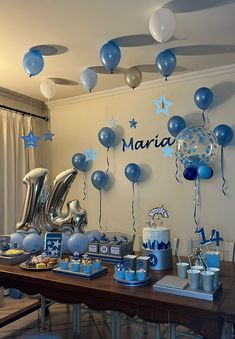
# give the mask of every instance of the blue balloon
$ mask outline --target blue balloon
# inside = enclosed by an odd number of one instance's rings
[[[201,109],[205,110],[209,108],[213,100],[213,93],[209,88],[205,87],[201,87],[195,92],[194,97],[194,101],[197,107]]]
[[[197,170],[197,175],[198,173],[199,178],[204,179],[209,179],[213,176],[213,172],[212,168],[207,165],[208,164],[202,164],[204,165],[200,165]]]
[[[75,168],[81,171],[85,172],[87,167],[87,165],[86,156],[83,154],[81,153],[77,153],[73,155],[72,159],[72,163]]]
[[[40,235],[33,233],[26,235],[23,241],[23,247],[26,252],[32,253],[36,253],[42,250],[43,246],[43,240]]]
[[[96,86],[97,80],[97,73],[92,69],[87,68],[81,73],[80,78],[80,82],[83,87],[87,90],[91,92],[94,87]]]
[[[108,176],[102,171],[100,170],[98,170],[94,172],[93,173],[91,177],[92,184],[93,184],[95,188],[100,189],[102,189],[106,184],[108,180]]]
[[[120,49],[118,45],[112,41],[109,41],[102,46],[100,52],[100,58],[102,63],[106,69],[112,73],[119,63],[121,58],[121,53]]]
[[[176,57],[173,51],[169,50],[161,51],[163,52],[159,53],[156,59],[156,66],[160,73],[166,78],[172,74],[175,69],[176,65]]]
[[[137,164],[133,163],[129,163],[125,168],[125,175],[127,179],[134,183],[135,182],[137,182],[139,178],[141,173],[141,169],[140,168]]]
[[[29,75],[30,77],[39,74],[42,70],[44,66],[44,60],[41,54],[38,50],[30,50],[24,55],[23,60],[23,65],[25,70]]]
[[[227,146],[232,140],[233,138],[233,131],[231,127],[227,125],[223,124],[219,125],[214,129],[214,132],[217,138],[218,144],[222,146],[223,147]]]
[[[102,145],[106,147],[106,148],[110,148],[114,144],[115,140],[115,135],[114,131],[110,128],[109,127],[105,127],[101,129],[98,134],[98,138]]]
[[[184,178],[190,181],[195,180],[197,177],[197,168],[193,167],[190,166],[190,167],[185,168],[184,172],[183,173]]]
[[[182,117],[178,116],[172,116],[168,121],[168,130],[172,136],[177,137],[177,136],[182,130],[186,128],[186,124],[184,119]]]
[[[23,245],[24,235],[25,237],[24,233],[20,232],[15,232],[10,235],[10,242],[13,248],[14,247],[16,243],[17,244],[17,248],[22,249],[23,249]]]
[[[79,252],[77,253],[82,254],[86,252],[88,248],[88,243],[89,245],[88,239],[86,235],[81,233],[75,233],[69,237],[67,244],[68,248],[70,253]]]
[[[100,231],[96,230],[93,230],[89,231],[85,233],[88,239],[88,240],[90,244],[93,240],[94,242],[94,239],[100,240],[102,236],[102,233]]]

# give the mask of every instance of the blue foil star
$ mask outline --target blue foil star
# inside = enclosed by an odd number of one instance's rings
[[[21,137],[24,141],[24,148],[27,148],[31,146],[34,148],[37,148],[37,142],[39,141],[40,137],[35,136],[32,131],[31,129],[29,133],[27,136],[21,136]]]
[[[54,135],[54,134],[49,131],[48,132],[44,134],[46,142],[48,140],[52,141],[52,139]]]
[[[156,115],[160,115],[160,113],[164,113],[167,117],[168,116],[170,115],[169,108],[173,105],[173,101],[167,101],[165,96],[160,96],[162,97],[158,100],[153,100],[153,103],[157,106],[156,109],[155,113]]]
[[[130,125],[130,128],[136,128],[137,123],[138,124],[137,120],[136,122],[134,118],[130,121],[129,120]]]
[[[172,153],[174,152],[174,148],[172,148],[167,145],[168,146],[163,147],[162,150],[164,154],[164,158],[167,157],[171,157],[172,159]]]
[[[97,156],[98,152],[93,149],[92,148],[91,146],[90,148],[89,148],[85,151],[84,152],[84,153],[86,157],[86,161],[90,160],[95,161]]]

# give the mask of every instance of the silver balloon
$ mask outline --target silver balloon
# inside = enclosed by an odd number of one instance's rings
[[[22,220],[16,224],[16,230],[28,230],[35,227],[39,233],[41,232],[40,219],[40,215],[42,204],[42,194],[43,190],[47,177],[48,170],[41,168],[37,168],[24,175],[23,182],[26,186],[26,193],[23,207]]]
[[[139,68],[134,66],[127,70],[124,76],[125,81],[128,86],[134,89],[135,88],[140,85],[140,84],[142,80],[142,73],[139,69]]]
[[[81,208],[78,200],[73,200],[67,203],[67,210],[64,214],[62,211],[65,200],[68,194],[70,188],[78,172],[73,168],[65,171],[56,176],[50,188],[45,206],[46,229],[49,231],[57,230],[58,231],[63,231],[64,228],[72,227],[73,231],[78,231],[83,233],[84,229],[87,224],[87,214],[85,210]]]

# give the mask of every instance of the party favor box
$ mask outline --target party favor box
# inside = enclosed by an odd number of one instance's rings
[[[125,255],[127,252],[127,245],[128,247],[127,243],[123,243],[119,244],[111,243],[109,246],[110,251],[110,255],[114,255],[121,256]]]
[[[123,257],[124,265],[127,269],[130,269],[135,271],[136,269],[136,260],[137,256],[135,255],[126,255]]]
[[[207,250],[205,259],[207,266],[211,267],[215,267],[220,268],[220,252],[218,251],[208,251]]]
[[[62,234],[60,233],[53,232],[49,232],[45,234],[44,245],[44,251],[51,257],[55,258],[59,258],[61,257],[62,249]]]
[[[139,256],[138,258],[137,256],[136,263],[136,270],[143,269],[148,273],[150,269],[150,257],[148,256]]]
[[[88,247],[88,252],[96,254],[99,253],[99,243],[97,242],[93,242],[95,243],[90,243]]]

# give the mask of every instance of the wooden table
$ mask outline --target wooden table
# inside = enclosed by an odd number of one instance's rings
[[[123,286],[116,283],[113,279],[114,270],[112,265],[105,265],[109,267],[108,273],[94,280],[86,280],[68,276],[56,274],[51,271],[38,272],[32,271],[25,271],[18,266],[6,266],[0,265],[0,282],[5,288],[14,287],[19,289],[28,294],[40,293],[46,297],[59,302],[74,304],[84,303],[91,308],[99,310],[114,310],[126,313],[132,317],[136,315],[147,321],[154,322],[172,322],[184,325],[190,328],[197,333],[208,339],[215,339],[220,337],[224,321],[232,323],[235,323],[235,264],[230,262],[222,262],[222,291],[216,301],[212,302],[155,292],[151,289],[153,284],[167,274],[177,273],[170,271],[152,271],[152,281],[148,286],[134,287]]]

